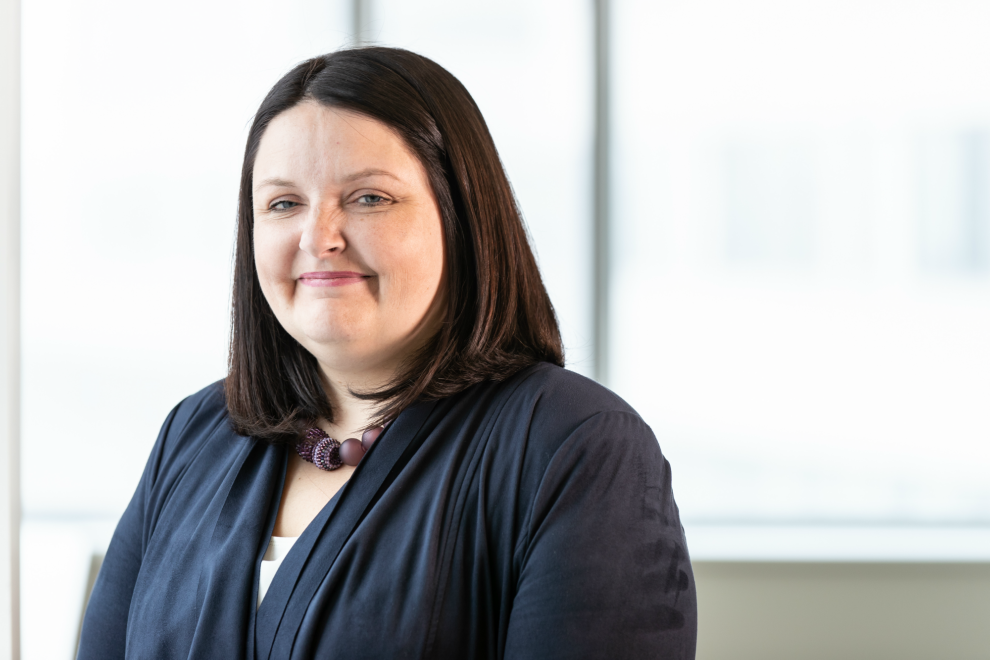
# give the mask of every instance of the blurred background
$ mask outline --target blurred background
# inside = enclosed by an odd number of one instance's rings
[[[467,85],[488,121],[520,204],[563,329],[569,368],[598,379],[632,404],[653,428],[669,461],[701,595],[699,658],[990,657],[990,396],[990,0],[649,0],[177,0],[169,2],[22,0],[22,645],[24,659],[72,658],[88,581],[135,486],[161,423],[177,401],[225,375],[233,236],[240,160],[252,114],[273,82],[302,59],[366,42],[405,47],[437,60]]]

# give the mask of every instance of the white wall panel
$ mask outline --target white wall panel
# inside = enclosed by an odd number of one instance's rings
[[[0,660],[12,660],[20,657],[19,605],[20,447],[20,48],[20,0],[0,0]]]

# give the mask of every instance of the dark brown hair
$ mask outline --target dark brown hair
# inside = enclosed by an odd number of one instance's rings
[[[478,382],[503,379],[540,360],[563,366],[563,352],[556,316],[544,286],[509,182],[484,119],[469,93],[452,74],[428,58],[400,49],[373,47],[338,51],[303,62],[282,78],[263,100],[248,135],[241,176],[232,303],[232,324],[228,374],[224,386],[231,421],[237,432],[276,442],[293,442],[319,418],[334,420],[316,359],[281,327],[262,293],[254,263],[252,173],[261,138],[272,119],[306,99],[362,114],[393,128],[423,164],[439,207],[444,235],[446,306],[442,327],[420,352],[407,360],[394,380],[379,391],[354,394],[381,403],[374,425],[392,417],[415,400],[446,398]]]

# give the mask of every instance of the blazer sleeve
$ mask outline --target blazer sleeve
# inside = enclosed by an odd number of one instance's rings
[[[177,405],[165,420],[135,492],[116,527],[86,608],[77,656],[78,660],[108,660],[125,657],[126,634],[130,602],[152,525],[149,508],[153,498],[153,492],[162,462],[167,437],[178,410]]]
[[[506,639],[505,657],[515,660],[565,658],[639,658],[694,659],[697,629],[697,609],[695,585],[678,510],[673,497],[670,469],[650,428],[632,412],[602,412],[582,423],[559,447],[550,460],[535,497],[526,540],[520,549],[518,581]]]

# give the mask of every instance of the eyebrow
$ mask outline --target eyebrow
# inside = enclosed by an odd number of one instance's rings
[[[270,186],[279,187],[290,187],[294,184],[292,182],[281,178],[273,177],[274,178],[269,178],[262,181],[258,184],[258,188]]]
[[[393,179],[397,181],[401,181],[397,176],[390,172],[382,169],[369,168],[352,174],[344,178],[344,182],[352,182],[356,180],[373,176],[385,176]]]
[[[349,183],[361,179],[376,176],[383,176],[391,178],[397,182],[401,182],[400,178],[386,170],[370,168],[349,175],[344,178],[342,182]],[[273,177],[264,180],[259,183],[257,187],[261,188],[270,186],[275,187],[293,187],[295,184],[291,181],[277,177]]]

